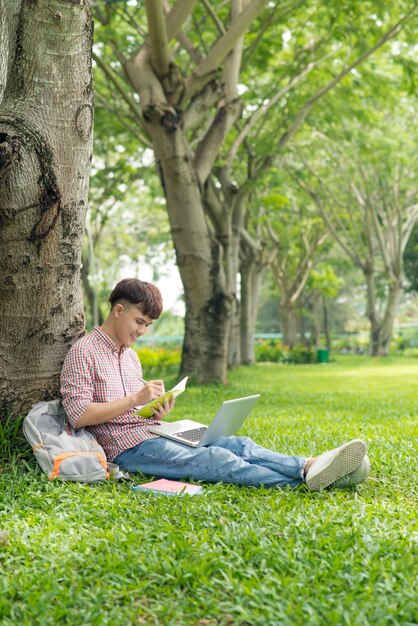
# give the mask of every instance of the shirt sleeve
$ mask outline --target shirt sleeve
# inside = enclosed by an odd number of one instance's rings
[[[65,358],[61,374],[61,392],[63,408],[70,422],[74,428],[77,428],[78,421],[89,405],[93,401],[94,393],[94,371],[91,354],[81,346],[75,344],[70,350]]]

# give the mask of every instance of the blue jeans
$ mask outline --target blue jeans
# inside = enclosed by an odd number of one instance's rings
[[[215,483],[220,482],[255,487],[296,486],[304,482],[303,472],[306,461],[304,457],[287,456],[262,448],[247,437],[232,437],[222,438],[207,446],[195,448],[161,437],[156,439],[149,439],[119,454],[114,460],[121,468],[129,472],[141,471],[146,474],[175,480],[190,479]]]

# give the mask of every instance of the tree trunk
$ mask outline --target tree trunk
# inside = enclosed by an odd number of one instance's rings
[[[320,336],[321,332],[320,313],[320,299],[321,295],[319,291],[314,290],[312,296],[312,318],[311,341],[311,345],[316,349],[320,348]]]
[[[186,309],[185,328],[181,373],[196,376],[199,380],[209,382],[226,381],[228,327],[231,314],[231,300],[227,287],[227,281],[224,269],[222,248],[210,231],[205,219],[201,191],[182,132],[179,127],[173,133],[171,127],[166,125],[166,119],[157,114],[147,120],[148,131],[153,141],[153,145],[160,171],[167,201],[168,212],[178,265],[184,289]]]
[[[241,199],[237,197],[235,193],[231,193],[229,189],[225,195],[227,201],[232,196],[230,200],[231,208],[231,226],[228,247],[225,253],[225,257],[228,281],[228,290],[232,298],[232,311],[229,329],[228,348],[228,358],[227,362],[228,368],[236,367],[240,365],[241,361],[241,336],[240,314],[241,305],[238,296],[238,282],[240,262],[240,254],[241,232],[243,213]]]
[[[326,347],[330,352],[331,350],[332,342],[329,321],[329,317],[327,304],[326,300],[324,296],[322,296],[323,312],[324,328]]]
[[[297,318],[296,322],[297,332],[299,336],[299,341],[300,345],[305,346],[309,346],[309,341],[307,338],[307,333],[306,324],[307,320],[303,306],[299,306],[297,312]]]
[[[370,322],[369,345],[369,354],[374,357],[379,355],[380,333],[381,326],[378,313],[376,309],[376,298],[374,276],[374,269],[371,263],[368,263],[365,270],[363,267],[364,278],[365,277],[367,297],[367,308],[366,315]]]
[[[240,326],[241,356],[241,364],[249,365],[255,362],[254,341],[258,301],[261,283],[261,269],[254,260],[253,262],[246,262],[241,265],[241,291]]]
[[[73,342],[84,333],[84,318],[80,279],[81,248],[91,159],[93,110],[92,104],[91,53],[93,24],[89,9],[84,0],[39,0],[35,2],[4,0],[0,9],[0,26],[6,35],[0,43],[0,56],[5,61],[0,69],[0,122],[0,417],[26,412],[34,401],[58,395],[60,370],[66,353]]]
[[[280,321],[282,333],[283,340],[283,344],[291,348],[295,346],[296,344],[297,321],[295,315],[294,307],[288,300],[281,298],[279,308],[280,306]]]
[[[389,286],[389,293],[384,316],[381,326],[379,341],[379,347],[378,352],[380,356],[386,356],[389,354],[390,342],[392,337],[394,324],[396,317],[402,292],[402,284],[400,280],[392,280]]]
[[[241,307],[240,303],[235,296],[232,301],[232,306],[228,337],[228,344],[227,365],[228,369],[236,367],[241,363],[241,328],[240,324],[241,312],[240,314]]]

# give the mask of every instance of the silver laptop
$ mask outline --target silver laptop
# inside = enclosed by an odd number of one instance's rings
[[[211,423],[207,426],[201,423],[190,420],[181,420],[171,423],[162,423],[161,425],[149,426],[148,430],[153,433],[166,437],[193,447],[196,447],[208,445],[220,438],[235,435],[260,397],[260,394],[224,401]]]

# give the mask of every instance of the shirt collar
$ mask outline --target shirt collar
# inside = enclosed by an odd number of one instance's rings
[[[93,329],[93,334],[113,352],[118,353],[119,351],[112,338],[102,331],[100,327],[96,325]],[[122,354],[127,348],[128,346],[122,345],[120,351]]]

